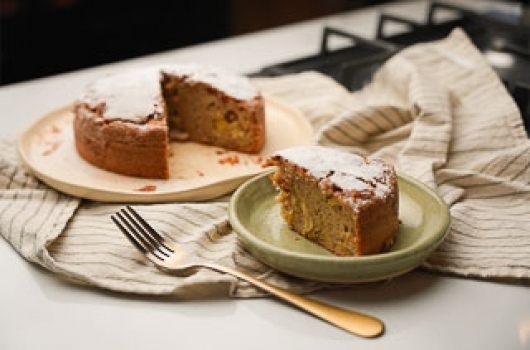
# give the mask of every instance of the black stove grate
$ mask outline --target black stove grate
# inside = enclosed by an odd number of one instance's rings
[[[425,42],[444,38],[456,27],[462,28],[468,35],[477,47],[485,53],[504,57],[509,56],[509,65],[496,63],[494,59],[490,62],[512,95],[522,114],[527,132],[530,136],[530,24],[494,12],[481,14],[453,5],[440,2],[432,2],[429,7],[425,23],[418,23],[388,14],[380,14],[377,30],[376,38],[369,40],[348,32],[329,27],[324,28],[320,50],[314,55],[266,67],[251,75],[258,76],[276,76],[310,70],[316,70],[333,78],[352,91],[360,89],[369,82],[377,69],[391,56],[403,48],[419,42]],[[331,43],[337,37],[349,40],[351,45],[333,50]],[[385,35],[387,26],[397,24],[406,29],[399,34]],[[454,13],[450,20],[438,21],[440,14],[448,11]]]

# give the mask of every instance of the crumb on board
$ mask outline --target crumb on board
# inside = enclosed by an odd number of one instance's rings
[[[263,167],[266,160],[262,155],[258,155],[260,156],[256,156],[252,158],[255,164],[259,165]]]
[[[151,192],[156,191],[157,187],[156,185],[146,185],[137,189],[135,189],[136,191],[145,192]]]
[[[228,156],[221,158],[218,160],[219,164],[224,165],[226,164],[231,165],[235,165],[240,163],[240,160],[238,155],[228,155]]]
[[[229,165],[233,166],[236,165],[246,165],[253,164],[265,167],[266,163],[267,157],[260,155],[256,155],[240,157],[239,155],[226,150],[217,150],[216,155],[220,156],[217,161],[220,165]]]
[[[59,148],[60,142],[58,141],[54,142],[47,142],[45,146],[47,147],[41,152],[42,157],[43,156],[49,156]]]

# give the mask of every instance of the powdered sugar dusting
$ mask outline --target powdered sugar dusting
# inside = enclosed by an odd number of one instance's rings
[[[391,166],[379,160],[370,160],[355,154],[347,153],[324,147],[318,146],[308,146],[287,149],[277,152],[276,154],[297,165],[304,168],[313,176],[321,180],[328,179],[336,186],[346,191],[351,190],[361,192],[371,193],[377,197],[385,197],[391,189],[390,188],[387,180]]]
[[[109,75],[99,79],[88,85],[85,93],[81,96],[80,101],[88,104],[90,107],[95,108],[100,105],[104,105],[102,117],[108,119],[125,119],[139,122],[144,120],[149,116],[160,117],[163,112],[163,106],[160,88],[159,69],[140,69]]]
[[[206,83],[238,100],[248,100],[257,96],[259,92],[255,86],[244,76],[235,74],[220,67],[216,67],[207,65],[201,65],[193,63],[184,64],[165,67],[161,69],[167,73],[183,76],[190,80]]]
[[[125,119],[140,122],[151,116],[158,118],[163,115],[163,104],[160,81],[162,72],[176,75],[188,80],[205,83],[238,100],[249,100],[259,95],[259,91],[246,77],[235,74],[218,67],[194,64],[181,64],[166,66],[156,66],[144,68],[139,68],[109,75],[99,79],[88,85],[83,95],[79,98],[79,102],[87,103],[92,109],[104,105],[102,117],[108,119]]]

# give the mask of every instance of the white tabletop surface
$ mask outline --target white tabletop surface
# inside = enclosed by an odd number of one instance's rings
[[[528,284],[482,281],[444,276],[420,271],[415,271],[386,282],[353,286],[347,289],[316,293],[312,297],[375,315],[386,322],[386,333],[377,339],[364,339],[349,334],[272,298],[251,299],[179,300],[132,296],[108,292],[70,283],[22,259],[4,239],[0,240],[0,349],[188,349],[269,349],[280,346],[289,349],[530,349],[530,290]],[[316,53],[324,24],[346,29],[367,38],[374,38],[377,10],[369,9],[311,21],[95,68],[7,86],[0,88],[0,138],[14,138],[33,120],[53,109],[70,103],[88,81],[106,72],[133,65],[179,61],[188,61],[220,64],[242,73],[254,72],[265,66]],[[423,20],[426,6],[422,2],[405,2],[385,7],[385,11]]]

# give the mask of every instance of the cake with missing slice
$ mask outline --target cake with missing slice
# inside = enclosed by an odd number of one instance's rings
[[[277,166],[276,170],[271,176],[272,183],[280,190],[277,198],[281,206],[281,215],[292,230],[339,256],[359,256],[379,253],[388,249],[394,241],[399,226],[398,211],[399,198],[397,176],[393,166],[379,159],[370,159],[357,155],[319,146],[306,146],[279,151],[269,158],[268,164]]]
[[[100,168],[120,174],[138,177],[167,179],[170,175],[169,164],[169,141],[191,141],[246,153],[259,153],[265,142],[265,117],[263,97],[247,78],[230,72],[222,68],[191,63],[156,67],[137,68],[103,77],[88,85],[84,92],[74,103],[74,138],[77,152],[83,159]]]

